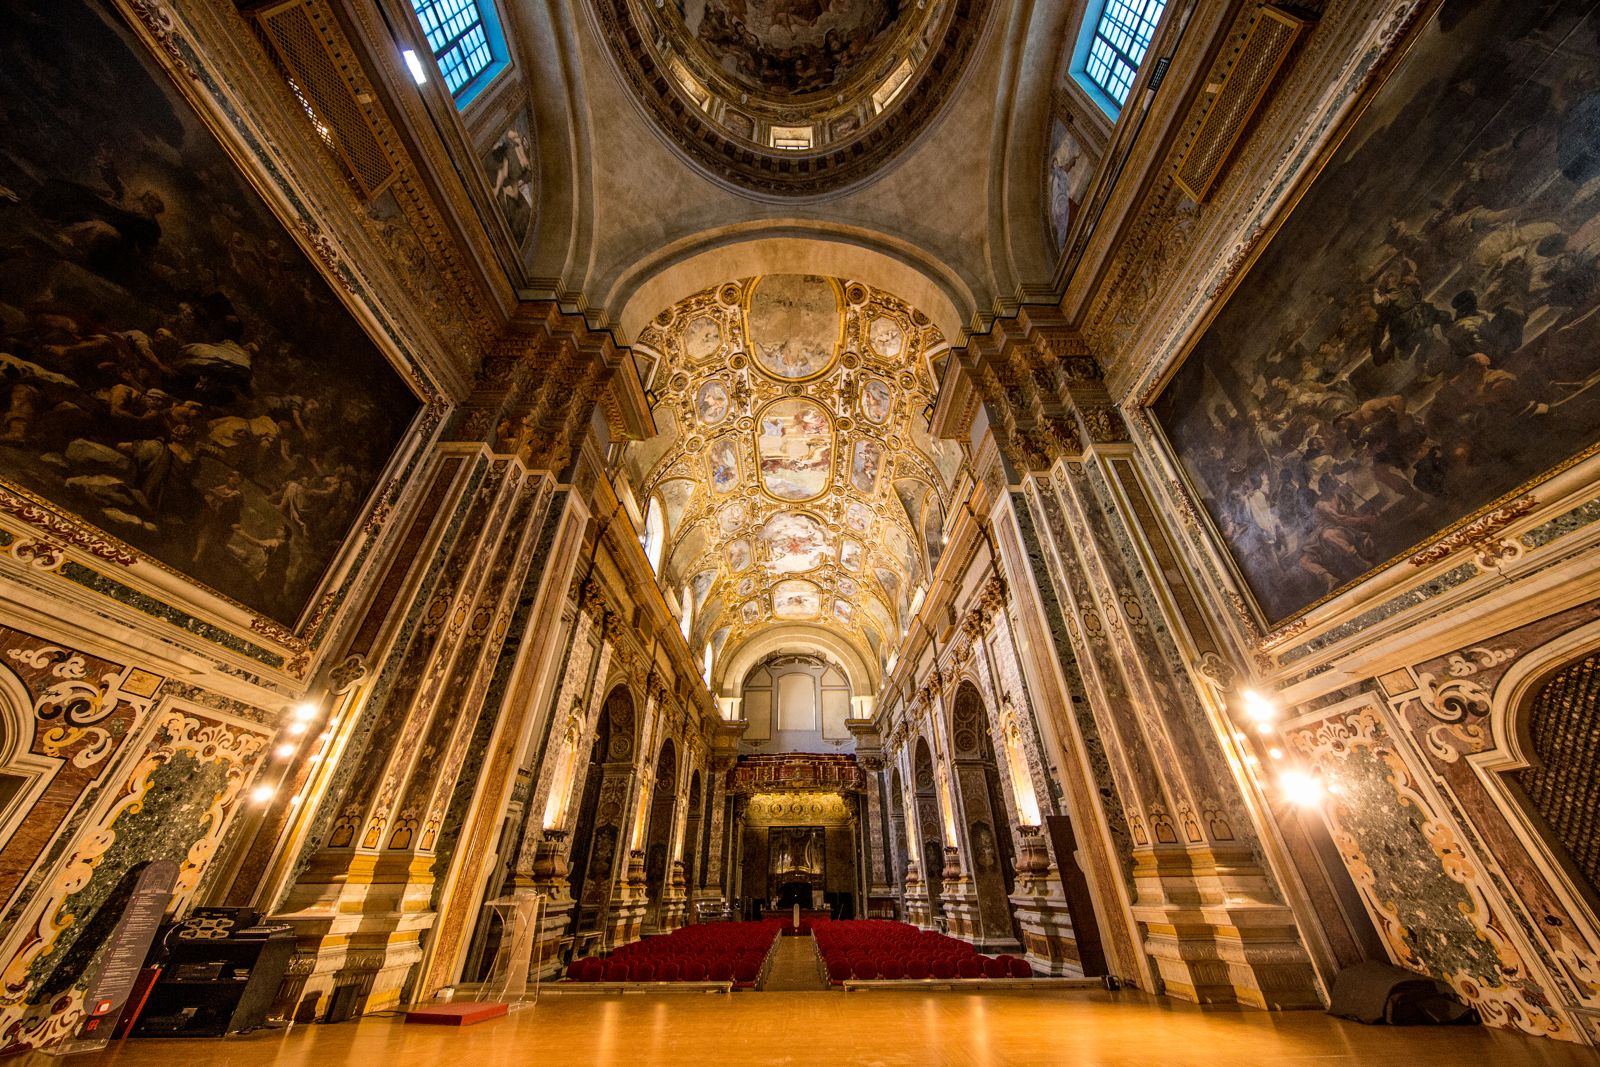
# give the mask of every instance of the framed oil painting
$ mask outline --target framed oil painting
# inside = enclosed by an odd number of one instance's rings
[[[417,400],[164,73],[109,6],[84,0],[40,4],[0,0],[5,32],[0,49],[0,214],[6,237],[0,257],[0,477],[22,491],[88,521],[180,573],[286,626],[299,618],[417,411]]]
[[[1152,407],[1158,423],[1269,625],[1286,621],[1594,449],[1600,434],[1600,79],[1600,8],[1591,0],[1528,4],[1507,0],[1450,0],[1433,14],[1222,305]]]

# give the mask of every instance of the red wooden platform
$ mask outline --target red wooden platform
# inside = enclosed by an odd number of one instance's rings
[[[499,1002],[445,1002],[421,1006],[408,1010],[405,1017],[405,1022],[455,1026],[466,1026],[507,1015],[507,1004]]]

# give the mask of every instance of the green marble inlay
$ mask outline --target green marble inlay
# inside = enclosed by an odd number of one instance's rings
[[[215,625],[196,618],[151,596],[133,589],[90,568],[69,560],[59,569],[62,576],[75,583],[235,652],[245,655],[276,669],[282,669],[285,662],[283,657]]]
[[[180,751],[156,766],[141,804],[123,810],[111,827],[116,840],[100,857],[86,885],[69,896],[57,910],[57,918],[72,917],[52,948],[34,961],[27,974],[30,1004],[46,1004],[73,986],[89,970],[120,916],[122,899],[131,891],[132,879],[126,877],[135,865],[147,860],[170,859],[182,864],[192,847],[208,829],[210,806],[226,786],[227,764],[218,760],[202,764],[190,752]]]
[[[1444,593],[1476,576],[1478,569],[1473,563],[1467,562],[1366,612],[1351,620],[1278,656],[1279,663],[1285,666],[1357,633],[1374,624]]]
[[[1373,748],[1361,746],[1350,749],[1337,776],[1344,791],[1338,806],[1338,825],[1351,834],[1374,875],[1375,883],[1370,891],[1388,907],[1397,908],[1406,936],[1425,966],[1436,976],[1466,976],[1487,987],[1501,986],[1498,956],[1468,917],[1474,902],[1464,886],[1449,877],[1422,830],[1423,816],[1412,803],[1398,803],[1395,790],[1388,780],[1392,771]]]
[[[1519,539],[1525,548],[1532,549],[1541,547],[1600,520],[1600,497],[1580,505],[1526,532]]]

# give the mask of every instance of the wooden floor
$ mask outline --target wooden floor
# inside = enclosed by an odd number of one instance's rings
[[[1566,1065],[1593,1067],[1599,1062],[1591,1049],[1476,1027],[1408,1029],[1359,1026],[1315,1012],[1271,1013],[1194,1007],[1141,994],[1076,991],[1021,993],[995,992],[984,994],[920,992],[775,992],[544,997],[536,1006],[502,1019],[460,1030],[369,1018],[357,1023],[300,1027],[221,1040],[131,1040],[104,1052],[72,1058],[78,1067],[202,1065],[298,1067],[429,1067],[460,1064],[472,1067],[706,1065],[862,1065],[866,1067],[942,1067],[946,1065],[1069,1064],[1075,1067],[1300,1067],[1396,1067]],[[31,1066],[61,1062],[33,1054],[25,1060]]]

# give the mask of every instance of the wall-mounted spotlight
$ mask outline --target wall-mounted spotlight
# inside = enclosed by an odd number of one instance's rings
[[[415,84],[419,86],[425,85],[428,81],[427,69],[418,54],[413,49],[404,49],[401,53]]]
[[[1296,770],[1286,770],[1278,776],[1278,786],[1284,797],[1292,803],[1304,807],[1314,806],[1321,801],[1326,791],[1324,784],[1319,778]]]

